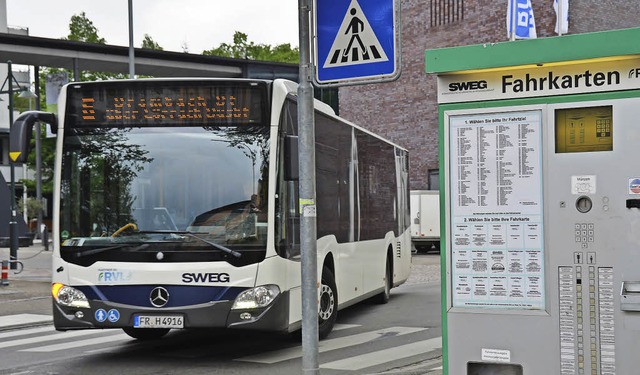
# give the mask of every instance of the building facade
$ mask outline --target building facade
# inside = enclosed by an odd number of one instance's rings
[[[390,83],[343,87],[339,89],[340,115],[407,148],[410,153],[410,185],[412,190],[438,189],[438,116],[436,78],[425,73],[425,50],[431,49],[509,41],[506,25],[507,0],[401,0],[402,73],[399,79]],[[627,28],[640,26],[640,9],[637,2],[624,2],[612,0],[569,0],[569,34],[592,32]],[[554,31],[556,19],[552,0],[531,0],[538,38],[558,37]]]

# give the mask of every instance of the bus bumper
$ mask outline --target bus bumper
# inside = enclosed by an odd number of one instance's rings
[[[140,315],[151,316],[184,316],[184,329],[195,328],[227,328],[285,332],[289,332],[289,291],[282,292],[268,307],[254,309],[230,310],[234,301],[220,301],[194,306],[187,306],[179,308],[149,308],[111,303],[107,301],[91,300],[89,309],[66,307],[53,300],[53,318],[55,329],[59,331],[86,329],[126,328],[133,327],[135,317]]]

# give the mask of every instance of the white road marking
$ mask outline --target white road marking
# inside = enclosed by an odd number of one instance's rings
[[[441,337],[438,337],[430,339],[416,342],[373,352],[327,363],[321,364],[320,368],[340,370],[359,370],[388,362],[391,360],[396,360],[427,353],[441,348]]]
[[[83,330],[81,331],[75,331],[59,332],[49,335],[13,340],[0,342],[0,348],[4,348],[25,345],[39,343],[48,341],[63,340],[83,336],[99,334],[104,333],[104,331],[92,330]]]
[[[103,344],[109,342],[127,340],[133,340],[132,338],[124,333],[120,333],[114,335],[83,340],[38,347],[21,350],[27,352],[50,352],[88,346],[93,345]]]
[[[9,327],[15,325],[32,324],[36,323],[53,322],[53,319],[51,315],[35,314],[30,314],[27,313],[23,314],[16,314],[12,315],[0,316],[0,327]]]
[[[42,327],[27,329],[20,329],[12,331],[4,332],[0,332],[0,339],[4,339],[17,336],[25,336],[33,334],[41,333],[46,332],[56,332],[52,325],[47,327]]]
[[[320,340],[318,349],[319,353],[353,346],[369,342],[384,336],[400,336],[427,330],[427,328],[403,327],[393,327],[332,339]],[[235,359],[237,361],[271,364],[292,359],[297,358],[302,356],[302,346],[297,346],[291,348],[262,353]]]

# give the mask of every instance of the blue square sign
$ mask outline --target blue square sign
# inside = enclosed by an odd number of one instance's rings
[[[314,0],[314,34],[316,41],[314,52],[314,62],[316,69],[315,84],[323,86],[332,86],[361,83],[383,82],[397,79],[400,73],[398,32],[396,23],[399,16],[395,0]]]

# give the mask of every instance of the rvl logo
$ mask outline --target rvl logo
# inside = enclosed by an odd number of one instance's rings
[[[104,272],[99,272],[98,277],[98,282],[122,282],[131,280],[133,275],[131,271],[125,271],[127,272],[119,271],[102,271]]]

